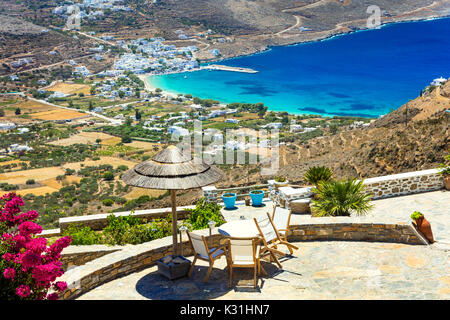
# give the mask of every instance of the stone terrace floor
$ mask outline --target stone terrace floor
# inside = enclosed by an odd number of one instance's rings
[[[207,263],[201,261],[197,262],[192,279],[184,278],[170,282],[158,274],[155,266],[102,285],[83,295],[79,299],[249,299],[450,299],[450,218],[450,192],[437,191],[421,194],[411,195],[374,201],[375,207],[371,214],[365,217],[335,218],[312,218],[308,215],[294,215],[290,224],[309,223],[323,223],[323,219],[329,222],[365,222],[410,223],[410,216],[413,211],[422,211],[431,224],[437,243],[432,246],[425,246],[383,243],[331,241],[332,242],[299,242],[293,243],[300,248],[291,256],[280,259],[284,270],[279,270],[276,265],[266,262],[261,262],[269,275],[259,279],[257,290],[252,287],[252,271],[244,269],[235,269],[234,275],[233,289],[228,289],[228,276],[225,257],[216,262],[208,284],[202,282],[207,270]],[[272,209],[272,203],[266,202],[265,207],[255,208],[237,204],[238,210],[222,211],[227,221],[240,219],[241,214],[247,219]]]
[[[320,224],[325,223],[353,222],[370,223],[394,223],[407,224],[411,223],[411,214],[415,211],[419,211],[423,213],[432,226],[433,234],[436,241],[435,247],[444,247],[450,249],[450,192],[443,190],[404,196],[382,199],[372,201],[374,208],[368,215],[364,216],[340,217],[325,217],[321,218],[313,217],[309,214],[293,214],[291,218],[291,225],[316,223]],[[242,202],[236,204],[236,209],[232,210],[221,209],[226,221],[239,220],[242,215],[246,219],[251,219],[268,211],[271,213],[273,209],[273,203],[270,201],[265,201],[263,207],[259,207],[245,206]]]
[[[449,252],[430,249],[429,247],[398,244],[351,242],[302,242],[295,244],[300,248],[290,257],[280,259],[284,270],[279,270],[274,263],[261,262],[269,276],[258,279],[258,288],[253,289],[253,272],[249,269],[234,269],[233,274],[233,289],[228,289],[228,275],[225,258],[216,261],[208,283],[203,282],[208,266],[206,262],[197,262],[191,279],[186,278],[170,281],[158,274],[156,266],[107,283],[87,293],[78,299],[89,300],[170,299],[202,300],[207,299],[378,299],[450,299],[450,277]]]

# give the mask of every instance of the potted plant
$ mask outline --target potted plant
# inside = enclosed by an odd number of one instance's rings
[[[430,243],[435,243],[430,223],[428,221],[421,212],[416,211],[411,214],[411,218],[415,223],[420,232],[427,238]]]
[[[275,178],[274,176],[274,183],[276,187],[277,188],[287,186],[289,184],[289,180],[288,180],[284,177],[280,176],[276,176]]]
[[[441,168],[439,172],[441,174],[444,176],[444,182],[445,188],[446,190],[450,190],[450,155],[445,156],[446,164],[441,164],[440,167]]]
[[[235,204],[237,197],[236,193],[226,193],[222,195],[223,202],[224,200],[225,209],[233,209],[235,208]]]
[[[252,201],[252,205],[255,206],[262,206],[263,202],[264,192],[263,190],[254,190],[250,191],[250,196]]]

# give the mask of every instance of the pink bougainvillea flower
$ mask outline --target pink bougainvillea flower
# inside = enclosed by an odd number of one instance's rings
[[[30,210],[30,211],[23,213],[17,216],[17,219],[21,222],[23,222],[31,220],[35,220],[38,216],[39,215],[37,211],[33,210]]]
[[[34,238],[36,239],[32,239],[26,243],[26,249],[32,252],[40,255],[43,252],[47,249],[47,239],[43,238]]]
[[[16,275],[16,270],[13,268],[6,268],[4,272],[3,273],[4,278],[7,279],[11,279],[9,280],[14,281],[15,273]]]
[[[22,257],[22,265],[26,268],[31,268],[40,265],[42,261],[41,256],[31,251],[27,251]]]
[[[50,261],[59,260],[60,256],[60,254],[64,248],[68,247],[73,239],[69,236],[67,236],[59,239],[54,243],[51,245],[47,251],[47,260]]]
[[[9,262],[10,261],[13,259],[13,255],[10,253],[6,253],[2,256],[2,260],[3,258],[4,260]]]
[[[30,295],[31,291],[29,286],[25,285],[21,285],[17,288],[16,289],[16,294],[21,297],[24,298],[28,297]]]
[[[48,299],[46,300],[58,300],[59,297],[57,293],[50,293],[52,294],[48,294],[46,298]]]
[[[41,233],[43,229],[42,228],[41,226],[31,221],[26,221],[19,225],[18,229],[21,235],[26,236],[28,236],[32,234],[37,234]]]
[[[68,287],[66,282],[62,281],[59,281],[54,284],[54,289],[58,291],[60,293],[66,290],[67,288]]]
[[[71,237],[64,237],[58,240],[48,248],[46,238],[34,238],[33,235],[38,234],[42,232],[42,227],[38,224],[31,221],[38,217],[38,213],[33,210],[23,213],[20,207],[24,205],[23,199],[12,193],[0,196],[0,225],[10,230],[0,235],[0,246],[2,249],[0,269],[0,275],[14,282],[15,286],[8,288],[1,288],[1,290],[7,290],[7,295],[13,295],[16,297],[41,300],[45,299],[54,300],[58,299],[58,292],[64,292],[67,288],[67,284],[61,281],[55,282],[57,278],[64,274],[60,260],[62,250],[71,244]],[[55,292],[48,295],[48,291],[53,288]]]

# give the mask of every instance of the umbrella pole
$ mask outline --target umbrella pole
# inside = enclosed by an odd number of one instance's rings
[[[171,190],[171,194],[172,212],[172,223],[173,243],[173,254],[176,255],[177,255],[177,229],[177,220],[176,201],[176,190]]]

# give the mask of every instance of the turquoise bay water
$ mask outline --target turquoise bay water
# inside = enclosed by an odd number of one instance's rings
[[[150,81],[155,86],[171,92],[190,94],[204,99],[209,98],[226,103],[238,102],[263,103],[271,110],[298,114],[303,113],[310,113],[326,115],[346,115],[368,117],[375,117],[386,113],[417,97],[422,89],[426,87],[433,79],[442,76],[446,78],[450,77],[450,18],[436,20],[393,24],[374,30],[363,31],[336,37],[322,41],[274,48],[258,54],[221,61],[220,64],[256,69],[260,73],[252,74],[222,71],[202,71],[151,77]]]

